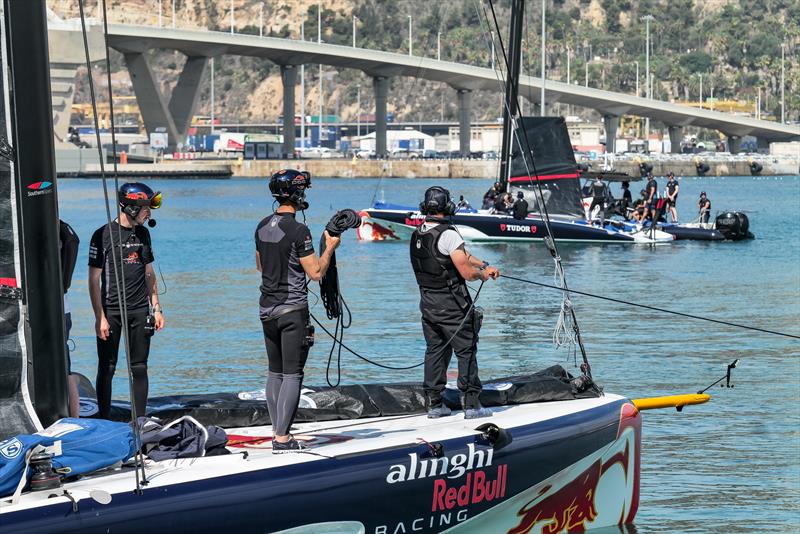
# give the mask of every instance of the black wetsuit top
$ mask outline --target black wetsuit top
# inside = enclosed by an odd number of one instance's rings
[[[494,209],[499,212],[507,213],[509,211],[506,207],[504,196],[501,194],[496,197],[494,201]]]
[[[260,315],[262,319],[291,308],[299,307],[307,303],[306,275],[299,259],[314,254],[313,240],[308,227],[296,221],[293,213],[284,212],[271,214],[258,224],[255,234],[256,249],[259,254],[262,270],[262,278],[260,303]]]
[[[658,185],[656,179],[651,179],[647,182],[646,189],[645,201],[652,196],[652,202],[655,202],[657,195],[657,191]]]
[[[679,184],[676,180],[672,180],[667,182],[666,188],[667,188],[668,195],[673,195]],[[677,200],[677,194],[674,199]]]
[[[513,206],[513,217],[516,219],[521,220],[526,218],[528,213],[528,204],[526,200],[522,199],[517,199]]]
[[[115,221],[96,230],[91,238],[89,250],[89,266],[102,269],[101,282],[101,297],[104,308],[109,312],[119,312],[121,296],[116,285],[115,273],[119,263],[119,233],[121,228],[123,276],[127,306],[127,311],[136,311],[149,308],[149,291],[146,281],[146,265],[154,261],[149,230],[139,224],[130,229],[120,225]],[[112,246],[116,248],[112,254]]]
[[[601,182],[594,181],[591,186],[591,192],[594,199],[606,200],[607,195],[607,187],[605,183]]]
[[[631,205],[632,201],[632,195],[629,189],[623,189],[622,199],[626,206]]]

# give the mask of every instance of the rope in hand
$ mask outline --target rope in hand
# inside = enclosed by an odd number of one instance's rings
[[[341,294],[335,252],[332,252],[327,270],[320,280],[320,296],[326,311],[328,319],[336,320],[333,335],[314,317],[315,322],[330,336],[335,340],[331,347],[326,368],[326,381],[330,387],[337,387],[341,379],[341,354],[344,331],[352,325],[352,315],[348,306]],[[360,225],[361,219],[353,209],[344,209],[337,212],[329,221],[326,226],[327,233],[332,237],[338,237],[349,228],[356,228]],[[330,370],[334,351],[337,346],[338,341],[337,368],[337,377],[335,383],[330,379]],[[324,234],[320,237],[320,256],[326,251],[326,238]],[[346,310],[346,318],[343,316]]]
[[[573,289],[567,289],[553,285],[507,275],[499,275],[503,278],[520,282],[581,295],[599,299],[651,310],[709,322],[765,333],[796,339],[800,339],[800,335],[796,335],[767,329],[720,320],[700,316],[632,302],[614,298],[594,294]]]

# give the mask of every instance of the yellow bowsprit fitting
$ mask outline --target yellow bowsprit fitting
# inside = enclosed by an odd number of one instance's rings
[[[684,406],[689,405],[702,404],[709,401],[711,397],[709,394],[684,394],[678,395],[633,399],[632,401],[638,410],[650,410],[655,409],[670,408],[674,407],[678,411],[682,411]]]

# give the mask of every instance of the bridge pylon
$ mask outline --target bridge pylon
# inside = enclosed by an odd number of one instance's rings
[[[165,129],[168,134],[168,150],[174,151],[178,143],[185,139],[200,95],[200,87],[208,61],[208,57],[194,56],[188,57],[168,103],[159,88],[148,60],[143,52],[123,52],[125,62],[130,74],[134,91],[142,116],[145,128],[148,134]]]

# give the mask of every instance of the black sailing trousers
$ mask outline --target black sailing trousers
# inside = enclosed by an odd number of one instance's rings
[[[435,290],[421,288],[420,309],[422,313],[422,327],[427,346],[424,367],[424,389],[429,408],[434,408],[442,404],[442,396],[447,382],[446,373],[454,351],[458,361],[458,387],[463,397],[463,408],[468,409],[479,407],[478,397],[482,387],[478,374],[478,366],[476,357],[478,337],[475,331],[474,320],[474,310],[470,308],[471,301],[468,294],[463,298],[456,298],[449,289]],[[464,320],[468,310],[469,316]]]
[[[148,309],[127,312],[130,353],[130,361],[134,394],[133,404],[136,411],[137,417],[145,415],[149,384],[147,370],[147,363],[150,346],[150,336],[146,333],[145,326]],[[110,415],[112,388],[112,381],[117,365],[120,341],[122,337],[122,320],[120,312],[108,310],[106,314],[110,329],[110,333],[106,340],[97,339],[98,365],[96,388],[99,414],[99,418],[108,419]]]
[[[306,341],[307,327],[309,320],[309,309],[305,307],[262,321],[262,325],[269,364],[269,370],[266,388],[267,408],[275,434],[281,436],[288,435],[299,405],[304,374],[303,370],[309,354],[309,345]]]

